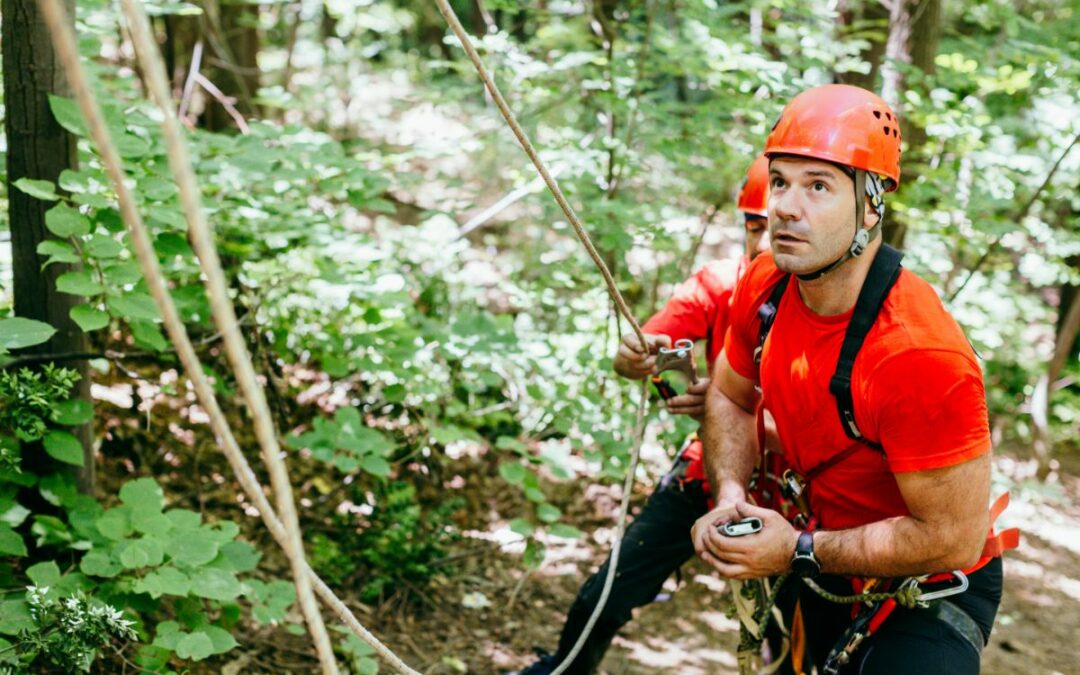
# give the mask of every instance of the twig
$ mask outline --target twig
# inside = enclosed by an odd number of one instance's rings
[[[544,186],[543,178],[538,177],[533,181],[512,191],[496,202],[468,220],[459,230],[458,239],[462,239],[474,230],[484,225],[504,210],[521,199]],[[557,177],[561,170],[557,169],[552,172],[553,177]]]
[[[245,493],[260,514],[265,525],[278,544],[287,549],[288,541],[285,527],[268,501],[258,480],[240,449],[202,368],[165,282],[151,239],[138,211],[127,183],[122,163],[100,109],[91,92],[80,59],[73,29],[68,23],[63,5],[56,0],[38,0],[39,6],[82,113],[116,193],[120,210],[148,288],[162,315],[166,330],[176,347],[178,354],[226,457]],[[308,565],[304,566],[316,592],[350,630],[369,645],[397,671],[409,675],[418,675],[361,625],[351,611],[315,573]]]
[[[178,112],[178,117],[182,119],[186,118],[187,110],[192,96],[194,92],[195,80],[200,68],[203,51],[203,44],[202,40],[198,40],[193,48],[192,58],[188,74],[185,80]]]
[[[243,116],[234,105],[235,99],[227,96],[215,85],[208,79],[200,73],[195,73],[194,78],[197,83],[220,103],[229,115],[233,118],[242,134],[246,135],[251,132]]]
[[[174,115],[163,62],[146,15],[135,0],[122,0],[121,4],[132,35],[136,53],[142,64],[151,97],[163,113],[162,125],[169,164],[177,184],[181,204],[187,220],[189,236],[202,268],[212,316],[224,340],[225,351],[250,412],[255,431],[270,478],[277,511],[286,529],[286,551],[296,586],[298,600],[314,642],[325,675],[337,675],[338,669],[332,646],[305,570],[306,564],[300,528],[287,469],[282,458],[276,430],[263,390],[259,383],[238,323],[212,233],[203,213],[198,185],[181,129]],[[196,74],[197,81],[206,88],[209,81]]]

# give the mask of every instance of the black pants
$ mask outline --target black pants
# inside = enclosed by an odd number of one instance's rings
[[[614,583],[605,607],[577,658],[566,671],[567,675],[589,675],[595,671],[618,630],[631,619],[633,609],[651,603],[660,591],[666,579],[694,554],[690,531],[696,520],[707,512],[707,497],[698,481],[689,482],[681,486],[665,480],[625,532]],[[580,590],[571,608],[560,638],[556,662],[561,663],[579,637],[599,600],[610,563],[610,557],[596,574],[591,576]]]
[[[881,626],[880,630],[865,641],[857,650],[852,661],[842,672],[846,675],[978,675],[980,667],[980,651],[957,630],[928,610],[897,607]],[[822,599],[805,586],[799,590],[807,636],[807,658],[821,669],[829,653],[851,622],[850,605],[839,605]],[[969,577],[970,587],[966,592],[947,600],[973,619],[985,645],[990,633],[1001,597],[1002,583],[1002,563],[999,557]],[[835,592],[847,594],[851,592],[850,583],[843,579],[825,577],[820,584]]]

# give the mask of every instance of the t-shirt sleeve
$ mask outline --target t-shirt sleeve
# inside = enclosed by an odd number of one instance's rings
[[[942,468],[959,464],[989,452],[991,447],[987,408],[982,374],[973,357],[953,350],[909,350],[887,359],[872,374],[868,391],[870,403],[867,409],[874,411],[872,425],[884,450],[891,470],[896,473]]]
[[[668,335],[673,342],[682,339],[689,339],[695,341],[707,338],[714,322],[717,309],[717,287],[716,270],[706,265],[679,286],[672,297],[661,310],[647,321],[641,329],[646,333]]]
[[[724,352],[728,362],[736,373],[753,381],[758,382],[758,365],[753,358],[759,337],[760,323],[757,312],[764,299],[764,295],[771,290],[770,279],[778,276],[775,266],[771,264],[771,257],[766,254],[758,257],[750,266],[734,292],[730,312],[729,325],[724,344]]]

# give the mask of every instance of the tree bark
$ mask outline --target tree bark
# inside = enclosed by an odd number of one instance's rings
[[[216,1],[206,3],[207,12],[204,27],[212,58],[208,58],[204,74],[231,102],[236,111],[245,118],[260,114],[254,100],[260,84],[257,56],[260,49],[260,37],[258,29],[258,5],[224,3]],[[210,96],[204,118],[204,125],[208,130],[219,131],[236,128],[237,124],[232,115],[220,101]]]
[[[12,185],[20,178],[57,181],[62,170],[77,168],[76,139],[59,125],[49,107],[48,94],[70,96],[67,81],[57,62],[49,34],[40,16],[35,0],[2,0],[3,89],[6,110],[5,129],[7,142],[6,165],[13,269],[14,315],[49,323],[58,331],[48,342],[26,349],[20,353],[81,353],[90,351],[87,337],[69,317],[69,310],[85,299],[56,291],[55,279],[72,269],[69,265],[53,264],[42,271],[42,258],[35,252],[39,244],[52,236],[45,227],[45,213],[53,204],[26,195]],[[84,467],[70,467],[82,492],[92,494],[94,483],[94,468],[91,425],[87,424],[71,430],[83,444]],[[48,470],[52,463],[39,444],[24,447],[24,466],[35,473]],[[90,379],[87,361],[81,360],[66,364],[81,374],[81,379],[71,396],[90,402]],[[74,16],[74,0],[65,0],[69,16]]]
[[[841,26],[850,29],[858,25],[860,32],[877,29],[887,30],[889,19],[889,10],[883,3],[876,0],[864,0],[859,6],[857,10],[852,7],[855,3],[847,3],[840,9]],[[875,89],[886,45],[885,36],[869,38],[869,45],[859,54],[863,60],[869,63],[871,69],[866,73],[848,72],[838,74],[835,80],[839,83],[852,85],[871,90]]]

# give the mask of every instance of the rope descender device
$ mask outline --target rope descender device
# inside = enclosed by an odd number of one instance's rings
[[[674,371],[682,373],[687,379],[690,385],[698,382],[697,370],[694,357],[694,341],[687,339],[681,339],[676,341],[673,347],[659,349],[656,361],[655,371],[651,379],[662,399],[669,400],[678,394],[675,388],[664,378],[660,374],[666,371]]]

